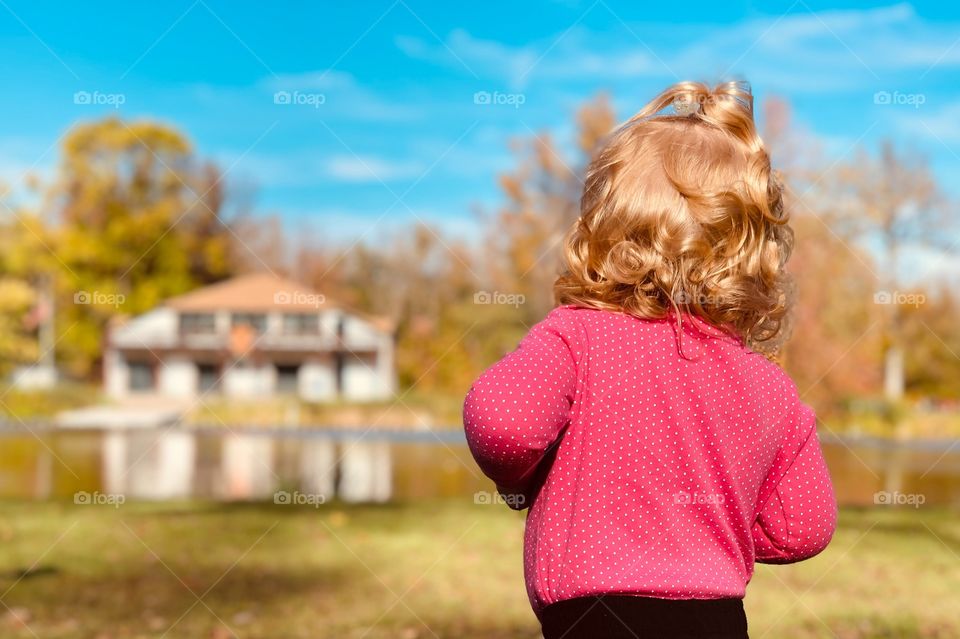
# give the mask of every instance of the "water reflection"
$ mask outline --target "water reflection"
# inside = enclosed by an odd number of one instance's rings
[[[474,465],[459,431],[408,432],[338,430],[184,429],[175,427],[160,429],[86,430],[24,428],[0,430],[0,496],[19,498],[68,498],[79,491],[98,492],[150,500],[198,498],[225,501],[274,499],[279,491],[293,491],[326,499],[335,497],[352,502],[383,502],[394,499],[470,496],[491,486]],[[960,448],[949,441],[896,444],[880,439],[823,437],[824,450],[841,503],[867,505],[902,495],[922,495],[925,504],[960,505]]]

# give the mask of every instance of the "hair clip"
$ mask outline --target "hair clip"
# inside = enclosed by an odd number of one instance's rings
[[[676,114],[680,116],[687,116],[699,113],[701,109],[701,102],[693,96],[687,95],[682,95],[676,97],[673,101],[672,105]]]

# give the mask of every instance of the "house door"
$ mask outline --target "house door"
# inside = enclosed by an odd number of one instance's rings
[[[277,365],[276,368],[277,375],[276,380],[276,392],[279,394],[298,394],[298,383],[299,365]]]
[[[333,365],[334,371],[334,381],[335,393],[338,398],[343,396],[345,393],[344,370],[345,366],[345,357],[343,352],[338,351],[334,355]]]
[[[221,374],[220,367],[214,364],[198,364],[198,393],[203,394],[217,392],[219,388]]]

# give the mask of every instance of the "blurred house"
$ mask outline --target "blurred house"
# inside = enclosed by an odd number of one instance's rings
[[[394,343],[391,327],[382,319],[364,316],[341,308],[305,285],[269,274],[253,274],[234,278],[171,299],[154,310],[110,327],[104,359],[105,391],[114,400],[149,395],[186,399],[214,393],[240,398],[267,398],[280,395],[296,396],[309,401],[350,400],[375,400],[391,396],[395,386]]]

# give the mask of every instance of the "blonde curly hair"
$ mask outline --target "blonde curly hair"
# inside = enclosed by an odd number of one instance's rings
[[[778,341],[788,308],[790,281],[785,269],[794,240],[784,208],[782,186],[754,124],[753,99],[748,83],[730,82],[711,88],[702,83],[681,82],[667,89],[611,134],[595,155],[587,169],[579,216],[566,237],[563,270],[554,285],[556,302],[623,312],[650,319],[690,313],[737,335],[749,346]]]

